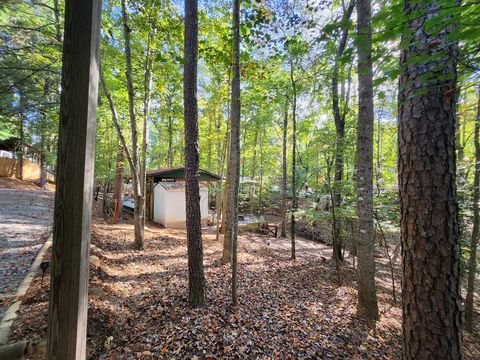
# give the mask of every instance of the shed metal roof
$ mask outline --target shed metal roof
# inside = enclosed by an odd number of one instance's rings
[[[165,190],[170,191],[184,191],[185,189],[185,182],[181,181],[182,182],[161,182],[160,181],[159,186],[162,186]],[[199,185],[200,189],[203,190],[207,189],[207,187],[203,185]]]
[[[21,150],[21,143],[20,138],[16,137],[12,137],[2,140],[0,140],[0,150],[2,150],[12,152],[16,152]],[[38,152],[36,148],[32,146],[25,143],[24,142],[23,147],[27,147],[31,152]]]
[[[147,178],[153,178],[155,182],[170,180],[185,180],[185,167],[174,167],[176,168],[161,169],[151,170],[147,172]],[[220,176],[205,170],[199,169],[199,181],[216,181],[221,180]]]

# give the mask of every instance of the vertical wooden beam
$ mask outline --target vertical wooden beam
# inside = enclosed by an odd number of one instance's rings
[[[65,7],[65,22],[63,52],[62,85],[56,179],[57,183],[55,202],[53,240],[53,254],[48,329],[48,350],[47,359],[69,360],[86,358],[86,345],[88,277],[90,230],[93,189],[94,155],[97,99],[98,90],[99,36],[101,10],[101,0],[67,0]]]

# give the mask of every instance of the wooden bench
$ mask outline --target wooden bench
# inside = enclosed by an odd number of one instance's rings
[[[282,222],[276,223],[270,223],[266,222],[264,223],[260,223],[259,228],[259,233],[261,233],[267,235],[271,235],[275,237],[273,238],[277,238],[278,234],[278,230],[279,228],[282,224]]]

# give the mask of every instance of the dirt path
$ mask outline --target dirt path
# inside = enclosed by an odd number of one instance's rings
[[[45,241],[51,228],[53,216],[53,192],[37,190],[0,189],[0,319],[2,318],[11,296],[25,276],[33,260]]]

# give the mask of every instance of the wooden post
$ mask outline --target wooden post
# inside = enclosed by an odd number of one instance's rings
[[[63,53],[62,84],[56,180],[57,184],[55,199],[53,238],[53,253],[48,328],[48,346],[47,359],[68,360],[86,358],[86,345],[88,276],[91,211],[93,195],[93,181],[97,96],[98,92],[99,36],[101,9],[101,0],[67,0],[65,7],[65,23]]]

